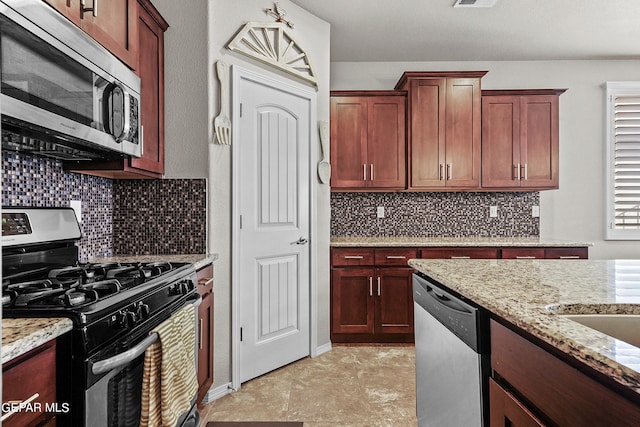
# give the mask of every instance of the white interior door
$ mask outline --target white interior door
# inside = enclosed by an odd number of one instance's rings
[[[239,109],[234,128],[237,132],[234,138],[234,163],[239,170],[234,173],[238,221],[236,233],[238,246],[237,275],[233,285],[238,287],[238,320],[240,331],[239,354],[240,381],[241,383],[309,355],[310,349],[310,167],[310,147],[312,136],[312,118],[315,93],[257,75],[234,72],[234,103]]]

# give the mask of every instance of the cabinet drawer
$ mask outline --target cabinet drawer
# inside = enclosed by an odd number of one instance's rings
[[[545,248],[545,258],[550,259],[588,259],[588,247],[568,247],[564,248]]]
[[[375,249],[375,266],[407,266],[408,259],[417,258],[418,249],[406,248],[390,248],[386,249]]]
[[[31,402],[32,411],[24,409],[15,413],[2,422],[2,425],[8,427],[34,425],[41,423],[50,418],[54,417],[54,414],[44,412],[47,404],[56,403],[56,346],[54,340],[3,366],[3,373],[2,402],[23,402],[38,394]],[[3,416],[7,414],[3,411]]]
[[[421,250],[421,258],[428,259],[454,259],[459,258],[482,259],[497,259],[499,250],[496,248],[467,248],[460,247],[456,248],[429,248]]]
[[[500,385],[490,378],[489,381],[490,407],[490,426],[495,427],[508,427],[512,426],[523,427],[542,427],[546,424],[542,422],[512,394],[502,388]]]
[[[212,291],[213,285],[214,269],[212,264],[211,264],[197,270],[198,286],[198,293],[203,296]]]
[[[374,264],[374,248],[336,248],[332,249],[331,256],[332,266],[368,266]]]
[[[545,259],[545,250],[542,248],[502,248],[502,259]]]

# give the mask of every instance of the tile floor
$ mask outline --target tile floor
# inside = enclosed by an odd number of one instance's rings
[[[415,427],[417,423],[415,413],[415,351],[413,346],[334,346],[332,350],[314,359],[306,358],[243,384],[240,390],[201,407],[202,427],[209,421],[303,421],[305,427]]]

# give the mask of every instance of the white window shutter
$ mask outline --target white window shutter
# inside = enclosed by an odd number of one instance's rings
[[[607,126],[607,170],[607,232],[607,239],[635,239],[640,240],[640,82],[607,82],[607,111],[608,115]]]

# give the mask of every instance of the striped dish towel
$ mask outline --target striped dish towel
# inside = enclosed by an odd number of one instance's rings
[[[191,406],[191,399],[196,395],[198,387],[195,365],[195,308],[189,304],[180,310],[167,320],[152,331],[159,334],[160,339],[146,350],[145,354],[142,393],[142,407],[140,427],[174,427],[180,415],[188,411]]]

